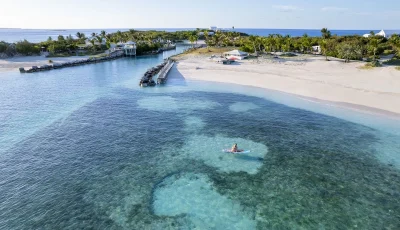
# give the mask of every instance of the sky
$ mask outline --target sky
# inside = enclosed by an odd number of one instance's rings
[[[400,29],[400,0],[266,0],[201,0],[197,1],[185,0],[60,0],[0,0],[0,28],[51,29],[84,29],[107,28],[207,28],[211,26],[216,26],[220,28],[267,28],[298,29],[319,29],[325,27],[332,29],[358,29],[362,30],[377,29]]]

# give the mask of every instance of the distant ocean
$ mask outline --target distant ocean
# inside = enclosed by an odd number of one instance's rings
[[[118,29],[69,29],[63,30],[41,29],[0,29],[0,41],[13,42],[19,41],[25,39],[31,42],[38,42],[46,40],[50,37],[56,39],[58,35],[66,36],[70,35],[74,36],[78,32],[82,32],[86,34],[84,35],[89,35],[94,32],[96,33],[100,33],[100,31],[104,30],[109,33],[119,31],[117,30],[124,31],[130,30],[125,28]],[[274,34],[289,35],[293,37],[301,36],[306,33],[310,36],[320,36],[320,29],[259,29],[239,28],[235,28],[234,31],[239,32],[246,33],[250,35],[267,36],[270,34]],[[341,35],[339,36],[350,35],[362,35],[370,32],[371,30],[331,30],[332,34]],[[170,32],[180,31],[187,30],[192,30],[195,28],[140,28],[139,30],[158,30]],[[388,33],[386,34],[400,33],[400,30],[388,30],[384,32]],[[377,33],[380,30],[372,30]]]

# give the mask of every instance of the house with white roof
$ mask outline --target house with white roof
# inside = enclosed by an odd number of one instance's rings
[[[387,36],[384,30],[379,31],[381,32],[375,34],[375,36],[381,36],[386,38]],[[373,35],[370,34],[364,34],[363,37],[369,37]]]

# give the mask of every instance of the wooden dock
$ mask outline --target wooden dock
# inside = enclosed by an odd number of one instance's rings
[[[174,64],[174,61],[170,60],[169,60],[160,72],[158,77],[157,82],[159,84],[165,84],[167,80],[169,71],[171,70]]]

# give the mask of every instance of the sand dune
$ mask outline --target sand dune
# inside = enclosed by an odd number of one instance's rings
[[[262,58],[238,61],[236,64],[228,65],[219,64],[212,60],[204,56],[187,55],[179,60],[176,66],[177,70],[184,78],[191,79],[231,83],[266,88],[285,92],[301,96],[334,102],[338,102],[359,105],[359,107],[369,107],[373,110],[383,110],[400,114],[400,72],[389,66],[385,67],[370,69],[360,69],[365,63],[357,62],[347,63],[337,60],[325,61],[324,57],[316,56],[307,56],[303,55],[292,58],[282,58],[276,59],[266,57]]]

